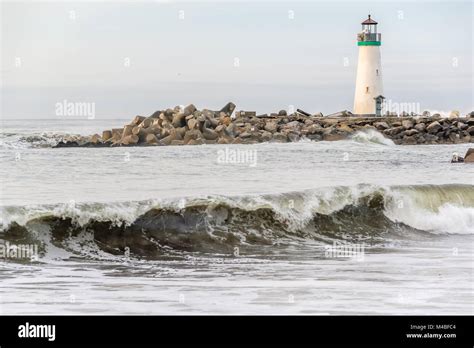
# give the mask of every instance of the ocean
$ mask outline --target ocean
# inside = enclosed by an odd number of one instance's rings
[[[375,314],[414,315],[473,314],[474,188],[474,164],[450,164],[452,152],[463,155],[472,144],[398,146],[375,131],[358,132],[349,140],[330,142],[263,143],[252,145],[213,145],[97,148],[51,148],[66,134],[91,134],[122,126],[127,120],[98,120],[56,119],[52,120],[3,120],[0,134],[1,180],[0,195],[0,263],[0,314],[301,314],[324,315]],[[22,247],[31,247],[31,255],[19,255]]]

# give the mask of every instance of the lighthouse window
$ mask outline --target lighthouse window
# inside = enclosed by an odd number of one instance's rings
[[[366,93],[369,93],[369,87],[366,87]]]
[[[380,70],[376,69],[376,75],[379,76],[379,71]]]

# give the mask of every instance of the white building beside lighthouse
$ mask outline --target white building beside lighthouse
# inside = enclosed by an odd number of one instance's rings
[[[381,44],[381,34],[377,32],[377,22],[372,19],[369,14],[368,19],[362,22],[362,32],[357,35],[359,53],[355,94],[353,113],[359,115],[373,116],[380,115],[381,106],[380,104],[383,99],[383,89],[382,76],[380,48]]]

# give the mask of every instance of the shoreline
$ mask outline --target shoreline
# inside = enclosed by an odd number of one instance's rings
[[[252,144],[266,142],[295,142],[305,138],[314,141],[335,141],[349,139],[356,131],[375,130],[398,145],[460,144],[474,142],[474,111],[465,116],[454,115],[444,119],[438,114],[431,116],[355,116],[348,112],[342,112],[325,117],[320,114],[311,115],[300,110],[289,115],[284,109],[277,113],[258,115],[254,112],[244,111],[234,112],[236,104],[228,103],[219,112],[206,109],[198,110],[192,103],[184,108],[178,107],[157,111],[150,116],[137,116],[122,128],[117,128],[104,130],[101,135],[97,134],[86,136],[67,136],[53,147],[95,147],[140,146],[192,145],[213,144]]]

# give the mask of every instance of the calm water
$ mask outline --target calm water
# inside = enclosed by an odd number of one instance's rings
[[[6,314],[149,314],[473,314],[474,165],[449,163],[452,152],[464,154],[470,145],[396,146],[377,133],[363,133],[348,141],[276,144],[127,148],[50,148],[64,133],[90,134],[125,124],[124,120],[45,120],[41,121],[4,121],[0,138],[1,216],[0,243],[39,245],[39,258],[33,260],[9,258],[0,263],[0,311]],[[356,255],[327,253],[333,246],[358,251]]]

